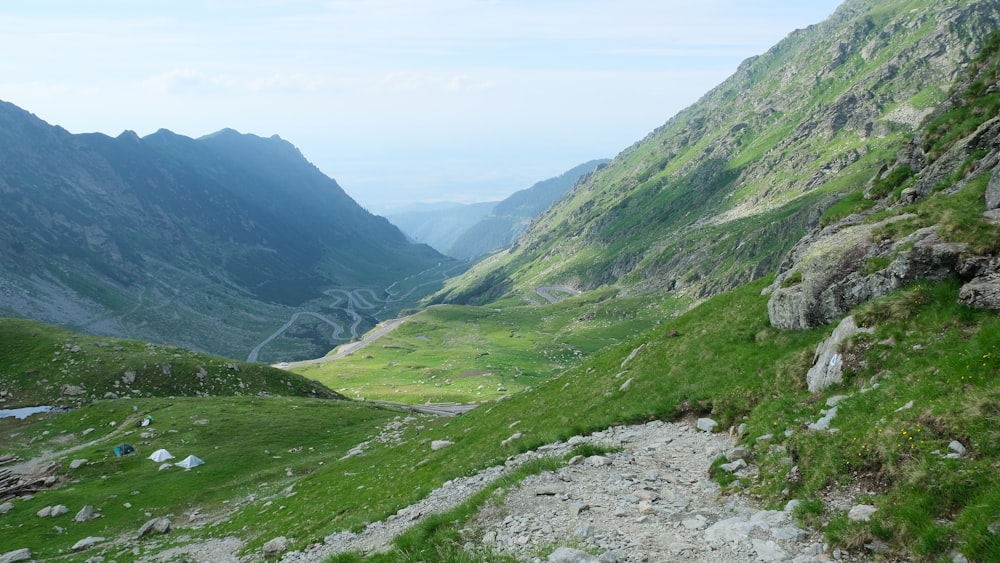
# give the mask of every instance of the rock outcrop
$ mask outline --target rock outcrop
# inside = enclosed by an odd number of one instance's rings
[[[842,381],[842,375],[843,359],[840,353],[840,347],[843,342],[861,332],[871,332],[871,329],[858,327],[853,316],[847,316],[841,322],[830,337],[818,345],[813,365],[807,373],[806,378],[808,388],[810,392],[818,392],[831,385]]]
[[[897,241],[885,241],[878,238],[879,228],[911,217],[901,214],[875,223],[865,223],[859,214],[803,238],[793,249],[786,260],[784,269],[766,291],[772,294],[767,305],[772,326],[783,329],[805,329],[826,325],[840,318],[857,305],[886,295],[918,279],[942,280],[956,273],[965,245],[944,241],[939,235],[936,227],[923,228]],[[872,272],[873,266],[885,263],[885,267]]]

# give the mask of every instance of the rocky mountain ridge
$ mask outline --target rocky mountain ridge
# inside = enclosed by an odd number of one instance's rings
[[[913,140],[868,186],[865,194],[873,203],[871,208],[854,213],[802,238],[787,256],[770,289],[769,312],[772,324],[781,329],[802,329],[826,325],[846,315],[853,307],[886,295],[917,280],[963,279],[960,300],[972,306],[1000,312],[1000,167],[1000,118],[986,108],[995,108],[1000,94],[1000,36],[993,35],[965,77],[958,80],[949,99],[928,116],[925,126],[918,129]],[[967,197],[975,208],[966,219],[982,232],[982,241],[955,236],[955,214],[935,213],[933,208],[946,206],[928,198],[953,199]],[[971,106],[973,117],[957,122],[948,116],[963,113]],[[949,136],[954,138],[942,146],[936,139]]]
[[[0,189],[5,203],[0,212],[0,309],[10,315],[24,316],[99,333],[181,343],[189,347],[239,357],[281,322],[263,327],[259,319],[322,297],[322,290],[336,286],[380,288],[440,263],[445,258],[426,246],[410,244],[389,221],[363,211],[338,185],[308,162],[294,146],[276,136],[267,139],[226,130],[196,140],[163,130],[142,138],[128,131],[114,138],[99,134],[74,135],[6,102],[0,105]],[[228,337],[237,342],[221,342],[217,333],[231,321],[236,334]]]
[[[1000,9],[992,2],[932,2],[848,0],[825,22],[794,32],[768,52],[743,63],[735,74],[641,141],[623,151],[606,167],[544,214],[509,253],[475,269],[436,299],[443,301],[476,303],[545,283],[563,283],[582,290],[611,285],[636,293],[665,290],[700,299],[774,272],[793,243],[815,227],[824,211],[848,194],[857,193],[895,154],[925,117],[947,98],[948,89],[1000,21]]]

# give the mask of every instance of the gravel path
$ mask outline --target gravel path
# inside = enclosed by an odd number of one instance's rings
[[[575,459],[563,469],[530,477],[500,503],[488,505],[465,530],[469,548],[481,546],[513,555],[522,561],[627,562],[668,561],[793,561],[798,563],[832,561],[818,533],[796,528],[789,510],[761,510],[748,499],[737,495],[722,496],[719,486],[708,478],[708,468],[719,455],[733,452],[733,442],[728,436],[697,431],[688,424],[655,422],[642,425],[617,427],[586,437],[578,437],[514,457],[503,466],[491,468],[479,474],[447,482],[421,502],[401,510],[385,521],[372,523],[362,533],[338,532],[301,552],[285,553],[282,562],[318,562],[343,551],[382,552],[389,550],[391,539],[419,521],[426,514],[446,510],[460,503],[513,468],[538,457],[566,455],[575,445],[589,442],[622,450],[606,455]],[[565,546],[550,554],[554,547],[570,545],[603,555],[599,558]],[[837,552],[838,560],[852,560],[846,553]]]

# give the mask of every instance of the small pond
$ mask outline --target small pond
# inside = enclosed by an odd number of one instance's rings
[[[0,409],[0,418],[11,417],[19,419],[23,419],[33,414],[52,411],[56,407],[48,406],[36,406],[32,407],[26,407],[11,409]]]

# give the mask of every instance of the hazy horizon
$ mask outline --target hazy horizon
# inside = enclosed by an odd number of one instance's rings
[[[612,158],[732,74],[743,59],[762,53],[793,31],[824,20],[841,2],[774,0],[750,4],[733,0],[707,0],[697,3],[658,0],[521,2],[484,0],[259,0],[247,2],[220,0],[138,3],[110,0],[87,4],[67,0],[0,7],[0,46],[17,55],[1,61],[0,97],[74,133],[100,132],[113,136],[130,129],[144,136],[162,128],[195,138],[226,128],[267,137],[276,134],[296,145],[310,161],[335,180],[360,204],[376,212],[400,203],[446,201],[465,203],[495,201],[594,158]]]

